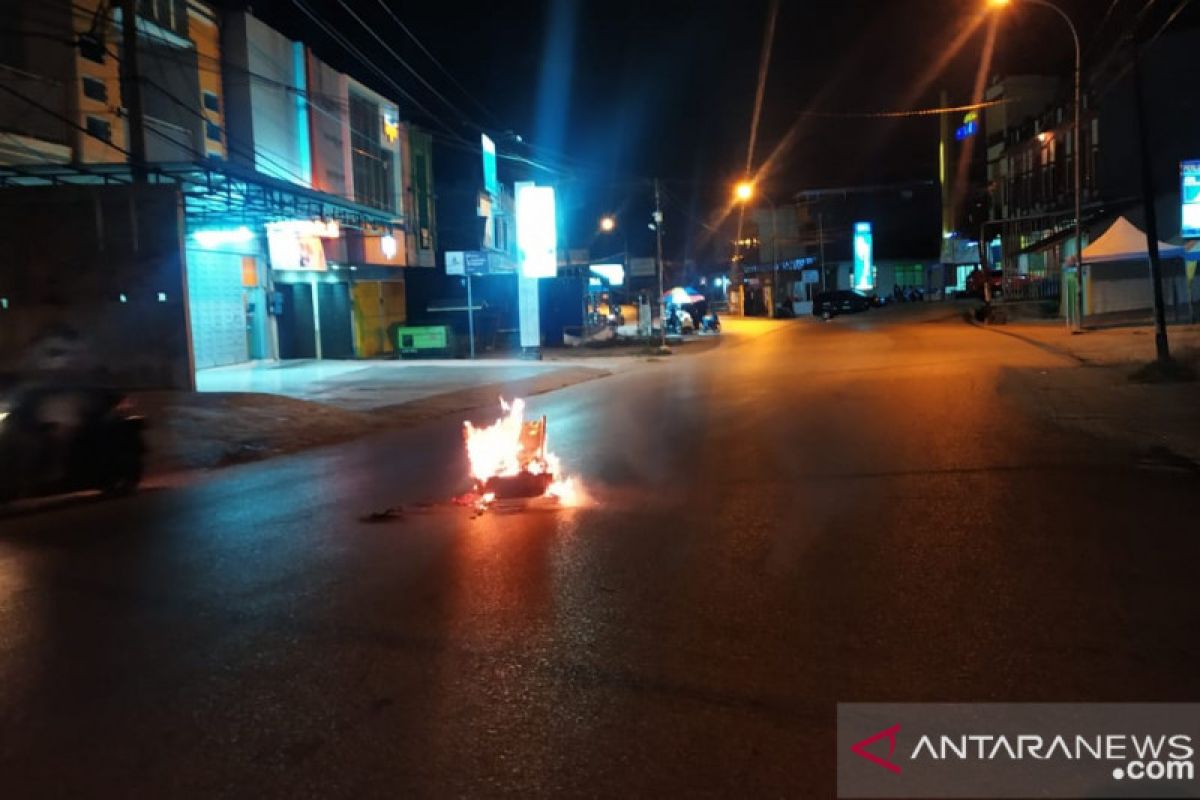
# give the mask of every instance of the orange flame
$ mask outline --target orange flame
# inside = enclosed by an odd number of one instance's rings
[[[581,482],[576,478],[562,475],[560,459],[548,451],[546,444],[546,419],[528,423],[524,419],[525,403],[522,399],[516,399],[510,404],[501,398],[502,417],[490,426],[477,428],[469,421],[464,421],[464,437],[470,468],[470,474],[480,492],[481,505],[485,506],[494,500],[494,495],[481,491],[490,478],[515,477],[523,473],[534,475],[550,475],[552,480],[544,496],[555,498],[561,506],[575,507],[587,504],[588,498]]]

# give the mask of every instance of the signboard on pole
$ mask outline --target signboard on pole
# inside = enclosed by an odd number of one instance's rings
[[[656,267],[656,263],[654,258],[631,258],[630,263],[629,275],[635,277],[652,277],[657,274]]]
[[[862,291],[869,291],[873,289],[875,284],[875,271],[873,257],[873,239],[872,226],[870,222],[859,222],[854,225],[853,253],[854,257],[852,279],[853,288]]]
[[[481,134],[481,149],[482,153],[484,186],[487,193],[492,197],[499,197],[500,193],[497,168],[497,156],[496,147],[492,139],[485,134]]]
[[[466,274],[465,263],[465,253],[461,251],[447,251],[445,254],[445,271],[448,276],[456,275],[461,276]]]
[[[470,275],[485,275],[489,273],[489,262],[488,253],[483,251],[467,251],[463,253],[464,266],[466,273]]]
[[[530,182],[516,183],[517,244],[522,275],[529,278],[556,278],[558,269],[557,226],[555,204],[555,191],[552,187],[538,186]]]
[[[1183,238],[1200,238],[1200,160],[1182,162],[1181,168],[1182,196],[1182,225],[1181,234]]]

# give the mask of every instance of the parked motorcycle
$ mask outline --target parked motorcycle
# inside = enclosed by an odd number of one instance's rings
[[[0,503],[22,499],[96,489],[107,494],[123,494],[135,491],[142,478],[144,467],[144,419],[134,412],[122,394],[112,390],[89,387],[47,386],[20,390],[0,399]]]

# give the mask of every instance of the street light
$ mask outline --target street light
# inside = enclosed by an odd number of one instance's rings
[[[1070,16],[1061,8],[1050,0],[1021,0],[1021,1],[1045,7],[1055,12],[1062,18],[1069,28],[1075,48],[1074,87],[1074,122],[1073,126],[1075,231],[1076,253],[1076,304],[1077,308],[1076,321],[1076,329],[1081,329],[1084,310],[1083,304],[1082,209],[1082,163],[1083,155],[1081,149],[1082,85],[1082,53],[1080,40],[1077,29]],[[1014,0],[988,0],[989,7],[998,10],[1011,6]]]
[[[615,217],[611,215],[604,215],[599,222],[599,227],[602,232],[606,233],[610,233],[614,231],[617,223]]]
[[[771,209],[772,235],[772,286],[773,290],[772,305],[774,305],[776,298],[773,293],[778,292],[778,243],[777,212],[775,205],[767,193],[758,193],[755,184],[747,179],[736,184],[734,188],[734,201],[746,205],[757,193],[765,200]],[[773,308],[768,311],[773,315]]]

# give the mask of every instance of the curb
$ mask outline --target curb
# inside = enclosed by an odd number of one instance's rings
[[[978,329],[1005,336],[1018,340],[1051,354],[1070,360],[1080,367],[1089,365],[1086,360],[1060,347],[1007,330],[1001,330],[996,326],[986,325],[974,320],[972,312],[968,312],[962,316],[967,324]]]

